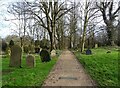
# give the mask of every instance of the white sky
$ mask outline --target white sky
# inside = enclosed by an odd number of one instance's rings
[[[4,38],[8,35],[12,34],[13,32],[12,33],[11,29],[15,29],[16,27],[13,23],[9,21],[5,21],[5,19],[10,19],[15,17],[13,15],[8,13],[7,11],[7,7],[9,3],[16,2],[20,1],[19,2],[24,0],[0,0],[0,37]],[[32,0],[25,0],[28,1],[34,1]]]
[[[7,9],[8,3],[15,2],[19,1],[19,2],[24,0],[0,0],[0,37],[4,38],[8,35],[12,34],[13,32],[12,33],[11,29],[15,29],[16,27],[13,23],[9,21],[5,21],[6,17],[8,19],[14,18],[13,15],[9,14],[8,15]],[[29,1],[34,1],[32,0],[26,0]],[[79,1],[77,0],[71,0],[74,1]],[[116,1],[120,1],[120,0],[113,0]],[[62,1],[63,0],[61,0],[61,1]],[[85,0],[83,0],[83,1],[84,1]]]

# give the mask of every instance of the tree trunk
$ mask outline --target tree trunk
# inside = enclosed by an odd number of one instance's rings
[[[114,27],[112,25],[107,27],[107,32],[109,44],[111,46],[115,46],[114,37]]]
[[[82,48],[81,52],[85,51],[84,50],[85,44],[86,34],[87,22],[87,17],[86,15],[85,19],[83,32],[82,43]]]
[[[82,44],[82,48],[81,52],[84,52],[85,43],[86,35],[86,30],[88,22],[88,10],[87,5],[88,7],[87,3],[88,4],[87,0],[86,1],[85,8],[84,15],[85,13],[84,20],[85,18],[84,24],[83,31]]]
[[[85,42],[85,38],[86,36],[84,32],[82,40],[82,48],[81,52],[84,52]]]
[[[71,41],[72,43],[72,37],[70,33],[70,35],[69,46],[69,48],[72,48]]]
[[[20,37],[21,47],[23,46],[23,39],[24,38]]]
[[[52,32],[49,32],[50,40],[51,45],[50,50],[51,52],[53,49],[53,41]]]

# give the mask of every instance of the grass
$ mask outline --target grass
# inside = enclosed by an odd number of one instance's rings
[[[117,50],[113,48],[109,49],[111,48],[99,48],[97,49],[92,49],[92,53],[94,54],[90,55],[80,54],[81,53],[77,52],[75,54],[78,59],[84,67],[86,70],[90,75],[93,79],[94,80],[96,81],[99,86],[118,86],[118,50]],[[112,52],[110,53],[106,53],[108,50]]]
[[[42,63],[40,59],[40,56],[36,54],[34,54],[35,58],[36,66],[33,68],[27,68],[26,65],[26,59],[25,61],[26,56],[27,55],[23,54],[22,63],[22,68],[9,67],[9,58],[7,56],[3,58],[2,59],[2,86],[41,86],[44,81],[52,68],[55,63],[56,63],[58,55],[57,57],[53,57],[51,61],[46,63]]]

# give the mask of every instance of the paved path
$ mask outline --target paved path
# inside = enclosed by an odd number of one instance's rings
[[[85,71],[81,64],[78,62],[74,55],[71,51],[66,50],[64,51],[63,51],[59,58],[59,59],[53,69],[50,73],[48,77],[45,81],[43,85],[43,88],[47,86],[95,86],[95,83]]]

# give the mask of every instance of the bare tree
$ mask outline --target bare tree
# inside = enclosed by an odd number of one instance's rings
[[[55,38],[56,32],[55,34],[56,30],[56,25],[58,20],[64,15],[70,11],[73,7],[66,8],[62,7],[64,6],[64,2],[60,4],[57,4],[59,3],[54,1],[52,2],[41,2],[37,1],[40,3],[34,3],[34,5],[27,2],[26,2],[29,6],[30,8],[31,6],[31,9],[27,11],[31,12],[31,14],[33,14],[38,22],[39,22],[39,25],[43,27],[45,29],[47,29],[50,39],[51,43],[51,51],[54,47],[55,50],[55,44],[56,44],[55,40],[56,42]],[[42,10],[42,12],[44,15],[44,17],[42,17],[38,14],[40,14],[40,10]],[[39,9],[39,11],[34,11],[37,9]]]
[[[70,20],[69,27],[70,30],[69,31],[69,48],[75,48],[76,46],[76,37],[77,29],[77,25],[78,15],[77,8],[75,8],[76,4],[76,2],[73,2],[72,4],[74,8],[73,8],[71,12],[69,13],[70,17],[69,22]]]
[[[94,5],[94,1],[86,0],[84,4],[86,4],[84,6],[86,7],[82,7],[82,4],[81,6],[81,10],[84,10],[80,12],[84,12],[81,14],[84,14],[80,17],[81,19],[82,21],[83,19],[82,30],[82,38],[81,51],[82,53],[84,51],[86,38],[87,32],[88,29],[89,31],[93,29],[91,28],[90,30],[89,27],[91,24],[96,18],[100,16],[101,15],[96,14],[98,13],[98,9],[97,11]]]
[[[106,24],[106,29],[109,40],[109,44],[113,46],[115,45],[114,40],[114,34],[116,30],[116,28],[114,24],[114,23],[116,19],[117,16],[118,18],[118,14],[117,14],[120,9],[120,6],[117,7],[117,9],[114,9],[114,4],[113,0],[108,0],[110,1],[106,0],[104,2],[100,2],[98,3],[97,1],[96,5],[99,10],[102,14],[103,19],[105,24]]]
[[[21,41],[21,48],[24,44],[24,40],[25,42],[24,38],[26,33],[26,25],[28,17],[27,9],[28,9],[26,4],[23,2],[16,2],[11,4],[10,4],[8,8],[8,12],[14,15],[14,18],[12,19],[8,19],[6,20],[13,21],[17,21],[18,19],[18,25],[17,23],[13,23],[17,26],[18,26],[18,31],[19,29],[18,33]],[[23,29],[23,33],[22,31]]]

